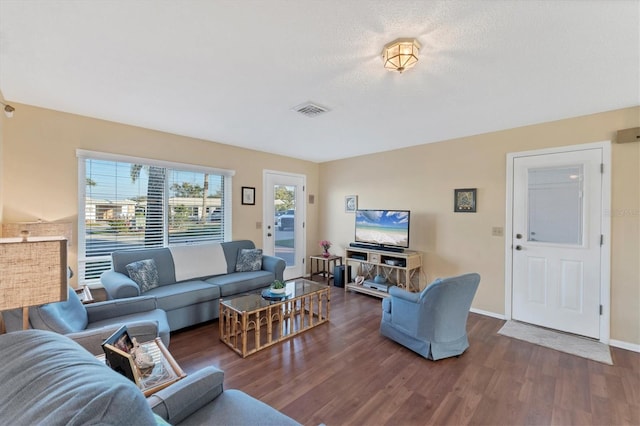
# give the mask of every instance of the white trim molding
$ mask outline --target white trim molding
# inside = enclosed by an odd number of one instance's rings
[[[640,353],[640,344],[635,344],[627,342],[611,339],[609,342],[609,346],[612,346],[618,348],[635,352]]]
[[[474,313],[494,318],[501,320],[505,320],[505,316],[503,314],[493,313],[495,312],[486,311],[474,308],[471,308],[469,312]]]

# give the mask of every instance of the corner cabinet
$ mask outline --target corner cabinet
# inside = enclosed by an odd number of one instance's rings
[[[350,277],[353,281],[349,282],[348,267],[354,266],[356,276],[363,276],[365,280],[373,280],[378,275],[385,277],[387,283],[414,292],[422,291],[420,280],[422,263],[422,253],[415,251],[393,252],[364,248],[348,247],[345,251],[346,270],[345,275],[345,291],[353,291],[379,297],[388,297],[388,293],[355,283],[355,277]]]

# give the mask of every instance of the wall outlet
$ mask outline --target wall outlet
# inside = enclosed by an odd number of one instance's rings
[[[495,236],[502,237],[504,234],[504,228],[502,227],[492,227],[492,234],[490,235]]]

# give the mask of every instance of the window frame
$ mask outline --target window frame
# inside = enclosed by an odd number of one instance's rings
[[[117,154],[77,149],[76,154],[78,162],[78,283],[82,285],[94,285],[99,283],[99,279],[85,279],[85,267],[88,260],[86,253],[86,160],[95,160],[137,164],[181,171],[223,176],[224,180],[223,187],[223,241],[232,241],[232,207],[233,203],[232,178],[235,174],[235,170],[216,168],[190,164]],[[195,244],[199,242],[169,244],[169,238],[168,227],[169,215],[165,213],[164,218],[162,247]],[[163,208],[166,213],[169,207],[169,173],[166,173],[164,187],[165,199]],[[90,260],[95,261],[101,261],[96,256],[92,256]],[[112,256],[108,255],[110,261]]]

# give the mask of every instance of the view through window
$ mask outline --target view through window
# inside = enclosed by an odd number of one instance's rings
[[[229,188],[232,173],[213,169],[209,171],[189,170],[189,166],[179,165],[172,167],[139,161],[131,162],[126,159],[105,159],[88,156],[78,159],[85,178],[84,187],[80,189],[82,204],[79,220],[81,229],[79,241],[79,276],[82,283],[98,282],[101,273],[111,267],[111,253],[116,250],[149,248],[209,241],[225,241],[230,228],[225,221],[226,204],[225,195]]]
[[[295,259],[295,195],[295,186],[275,185],[274,188],[275,221],[274,219],[275,229],[275,255],[285,260],[288,266],[294,265]]]

